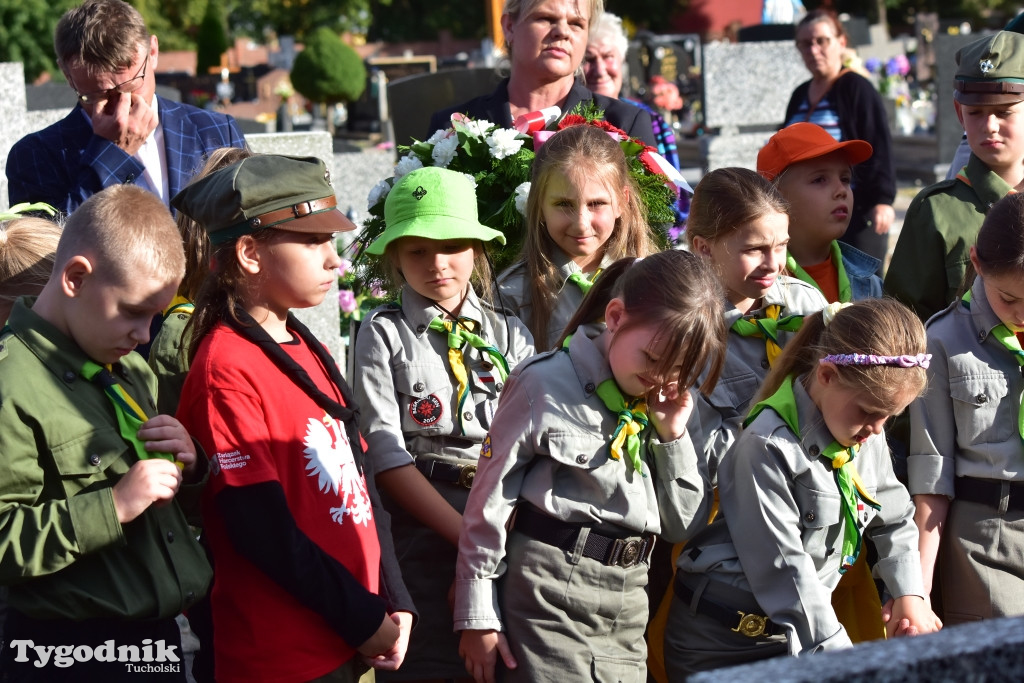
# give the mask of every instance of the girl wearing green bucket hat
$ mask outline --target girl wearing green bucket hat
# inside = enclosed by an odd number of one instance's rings
[[[473,281],[485,295],[491,291],[489,272],[483,246],[494,239],[503,244],[504,235],[479,223],[474,187],[466,175],[442,168],[428,167],[411,172],[396,183],[385,201],[386,229],[366,250],[383,258],[393,286],[401,292],[399,301],[373,310],[362,324],[355,345],[355,388],[375,476],[392,516],[392,530],[406,583],[421,616],[412,635],[404,664],[398,672],[377,675],[379,680],[453,679],[465,676],[448,599],[455,573],[456,551],[464,507],[474,478],[479,451],[510,369],[533,353],[533,338],[522,322],[477,296]]]

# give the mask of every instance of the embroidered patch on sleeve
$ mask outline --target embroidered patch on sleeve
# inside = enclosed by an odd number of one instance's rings
[[[413,420],[418,424],[425,427],[432,426],[438,422],[442,416],[443,412],[443,407],[441,401],[434,395],[430,395],[425,397],[416,399],[411,402],[409,406],[409,413]]]
[[[492,454],[491,439],[489,433],[485,438],[481,445],[480,457],[485,458],[490,458]]]

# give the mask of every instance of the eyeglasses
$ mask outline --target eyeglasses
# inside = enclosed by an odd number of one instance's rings
[[[811,51],[812,46],[816,46],[820,49],[823,50],[829,47],[834,38],[830,36],[818,36],[811,40],[800,40],[796,41],[796,46],[799,51],[804,52]]]
[[[130,94],[138,90],[141,85],[130,88],[126,90],[126,88],[136,81],[140,81],[145,78],[149,57],[147,53],[143,60],[142,66],[135,76],[108,89],[89,93],[82,93],[78,90],[70,76],[66,74],[69,82],[76,93],[80,102],[87,105],[111,99],[114,95],[125,94]]]

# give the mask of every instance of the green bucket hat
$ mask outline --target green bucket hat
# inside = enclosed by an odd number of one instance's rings
[[[317,157],[298,157],[265,154],[253,156],[214,172],[188,185],[173,197],[171,205],[200,225],[208,234],[212,244],[218,245],[245,234],[268,228],[304,233],[332,233],[354,230],[354,224],[336,208],[336,198],[325,163]]]
[[[385,201],[385,230],[367,248],[367,253],[381,256],[390,242],[403,237],[413,236],[436,240],[475,239],[485,242],[496,240],[504,246],[506,240],[502,233],[479,223],[475,190],[470,179],[461,173],[438,167],[425,167],[413,171],[400,179],[392,188]]]

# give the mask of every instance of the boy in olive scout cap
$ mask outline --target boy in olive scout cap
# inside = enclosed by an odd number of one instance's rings
[[[116,185],[93,196],[71,215],[57,245],[53,272],[37,298],[19,298],[0,337],[0,561],[0,582],[10,585],[10,612],[5,629],[7,642],[0,666],[12,681],[115,681],[139,679],[122,650],[151,651],[154,666],[167,667],[159,679],[185,681],[176,616],[206,593],[212,572],[180,505],[194,499],[209,469],[182,424],[168,415],[156,415],[156,378],[133,347],[148,341],[150,320],[171,301],[185,268],[181,242],[166,206],[153,194],[134,186]]]
[[[467,674],[459,652],[448,597],[454,578],[459,533],[480,450],[509,371],[533,352],[533,338],[522,322],[478,297],[470,281],[475,282],[484,296],[490,293],[489,270],[483,253],[485,242],[505,242],[503,234],[479,223],[475,190],[466,175],[430,166],[408,173],[390,190],[385,203],[386,229],[366,250],[385,259],[390,267],[392,291],[400,290],[399,302],[373,310],[360,327],[355,347],[356,395],[373,471],[392,517],[395,542],[407,586],[421,612],[421,621],[411,638],[408,656],[398,676],[403,680],[461,679]]]
[[[912,307],[923,321],[954,301],[961,285],[969,258],[968,249],[973,244],[988,209],[1024,180],[1024,34],[1002,31],[964,46],[956,55],[958,67],[954,83],[954,106],[965,132],[972,153],[968,162],[954,177],[923,189],[909,207],[885,282],[886,292]]]
[[[414,610],[398,574],[386,515],[379,513],[377,492],[363,474],[364,448],[350,391],[330,354],[289,311],[321,303],[337,276],[338,259],[333,234],[354,227],[338,210],[326,166],[318,159],[259,154],[217,171],[185,188],[171,203],[208,232],[213,249],[211,267],[195,303],[190,365],[177,413],[211,457],[211,476],[203,500],[203,528],[217,568],[210,599],[214,623],[215,674],[218,681],[306,681],[329,675],[336,681],[356,681],[364,663],[395,669],[402,661]]]

